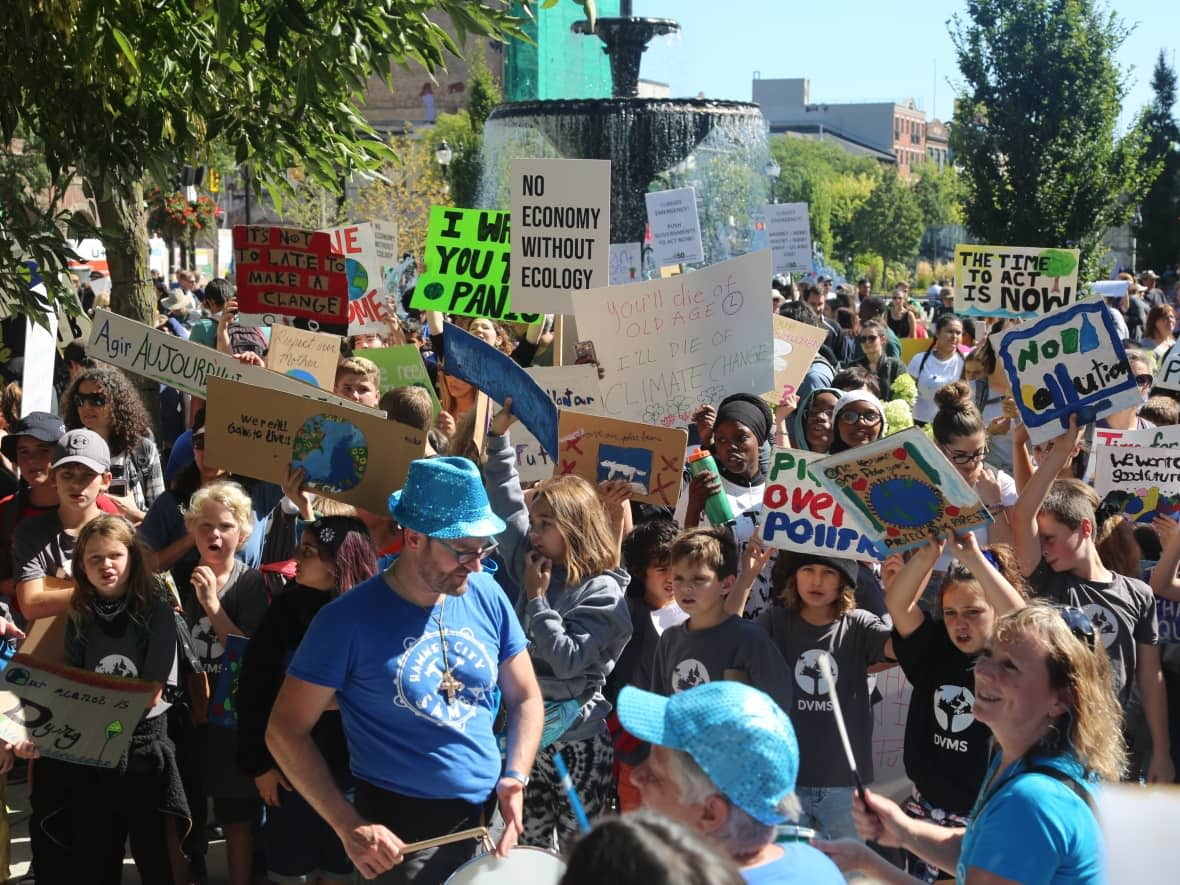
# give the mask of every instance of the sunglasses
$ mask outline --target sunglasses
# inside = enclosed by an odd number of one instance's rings
[[[879,340],[879,335],[862,335],[858,337],[858,341],[863,342],[861,343],[875,341]]]
[[[1096,634],[1091,620],[1087,614],[1079,608],[1071,606],[1062,606],[1058,608],[1063,619],[1073,635],[1093,652],[1096,647]]]
[[[1150,388],[1152,385],[1154,380],[1152,374],[1140,374],[1135,376],[1136,385],[1140,388]]]
[[[840,422],[846,425],[853,426],[859,423],[868,426],[874,426],[880,423],[882,419],[880,414],[876,411],[858,412],[850,410],[846,410],[841,413],[839,417]]]
[[[444,541],[440,539],[434,538],[433,540],[452,554],[455,558],[458,564],[465,566],[476,561],[485,559],[491,555],[498,547],[498,542],[493,541],[479,549],[473,551],[459,550]]]
[[[88,405],[96,408],[100,408],[106,406],[108,402],[107,396],[102,393],[76,393],[75,396],[80,405]]]

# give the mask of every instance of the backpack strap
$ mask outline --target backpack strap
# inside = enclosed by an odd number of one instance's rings
[[[1067,786],[1083,801],[1093,814],[1097,817],[1097,811],[1092,795],[1075,778],[1055,768],[1045,765],[1035,765],[1026,769],[1025,773],[1041,774],[1050,777]]]

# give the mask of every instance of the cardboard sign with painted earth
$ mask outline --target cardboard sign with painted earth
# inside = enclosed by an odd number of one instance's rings
[[[317,414],[308,418],[295,434],[292,451],[292,465],[307,471],[307,487],[327,492],[344,492],[356,487],[364,477],[368,456],[368,444],[362,431],[352,423],[327,414]]]

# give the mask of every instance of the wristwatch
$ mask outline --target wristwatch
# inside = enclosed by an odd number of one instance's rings
[[[504,770],[503,777],[515,780],[521,783],[523,787],[527,787],[531,779],[526,775],[514,769]]]

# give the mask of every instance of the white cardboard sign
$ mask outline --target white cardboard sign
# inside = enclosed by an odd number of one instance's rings
[[[704,257],[695,189],[690,187],[647,193],[645,197],[655,265],[661,267],[679,264],[691,264],[703,262]]]
[[[812,245],[808,213],[809,207],[807,202],[768,204],[765,213],[768,239],[772,254],[772,270],[774,274],[806,273],[812,270]]]

